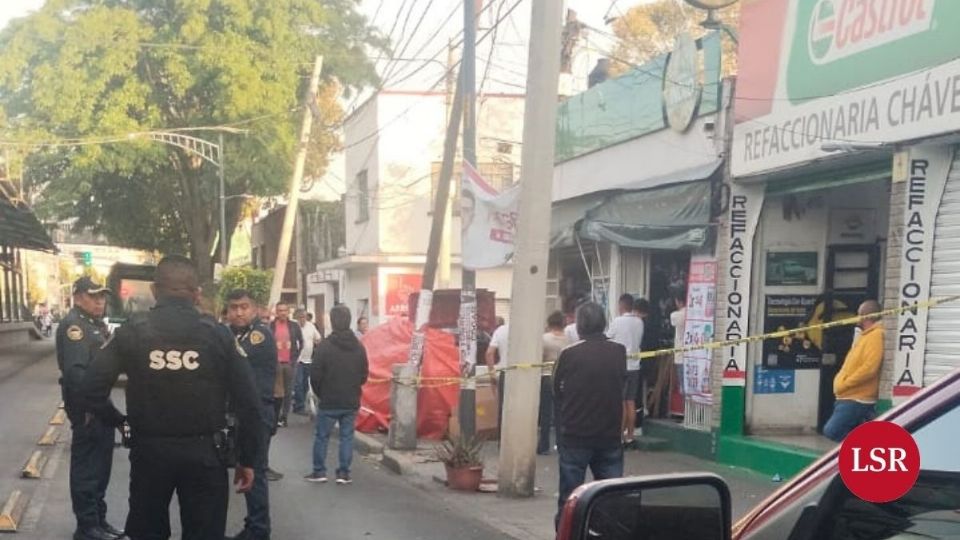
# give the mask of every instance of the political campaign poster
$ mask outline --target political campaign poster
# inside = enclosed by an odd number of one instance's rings
[[[513,255],[518,214],[519,186],[516,185],[500,193],[492,186],[468,163],[464,163],[461,187],[461,196],[460,211],[462,242],[462,261],[465,268],[474,270],[498,267],[508,263]]]

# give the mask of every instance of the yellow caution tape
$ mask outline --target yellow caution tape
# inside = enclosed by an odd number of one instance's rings
[[[777,331],[740,338],[716,341],[695,345],[640,352],[628,356],[633,359],[649,360],[659,357],[680,354],[700,350],[711,350],[774,339],[780,339],[793,335],[816,330],[822,330],[857,324],[863,320],[888,317],[910,311],[916,312],[923,309],[929,309],[938,305],[960,300],[960,295],[938,298],[864,315],[859,315],[793,329]],[[418,377],[390,378],[376,378],[368,379],[367,384],[382,384],[394,382],[398,384],[423,388],[432,388],[465,384],[480,377],[476,376],[456,377]],[[524,369],[541,369],[545,367],[551,367],[554,363],[527,363],[493,368],[486,376],[492,378],[501,372]]]

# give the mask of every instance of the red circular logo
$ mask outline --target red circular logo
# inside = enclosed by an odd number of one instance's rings
[[[898,499],[910,491],[917,479],[920,469],[920,457],[919,450],[912,436],[900,426],[890,422],[872,421],[859,426],[848,435],[841,445],[839,457],[839,466],[841,478],[848,489],[855,495],[863,500],[875,503],[884,503]]]

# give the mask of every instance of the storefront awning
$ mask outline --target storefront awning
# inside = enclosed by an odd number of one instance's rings
[[[602,204],[610,196],[610,192],[596,192],[555,203],[551,211],[551,247],[574,246],[578,224],[587,214],[591,210]]]
[[[581,238],[613,243],[623,247],[673,250],[698,248],[704,246],[709,238],[710,217],[711,183],[708,179],[654,189],[619,193],[611,196],[602,204],[588,211],[580,224],[579,233]]]
[[[780,181],[769,181],[766,186],[766,192],[767,196],[785,195],[819,190],[853,184],[889,179],[892,174],[892,166],[890,160],[884,160],[883,162],[860,165],[854,168],[846,168],[839,172],[822,172],[814,174],[809,174]]]
[[[31,250],[53,252],[58,251],[43,226],[25,203],[12,201],[0,193],[0,245]]]

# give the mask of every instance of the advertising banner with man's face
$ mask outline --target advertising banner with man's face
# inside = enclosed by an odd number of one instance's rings
[[[517,208],[519,197],[519,186],[515,185],[502,192],[495,190],[469,163],[464,163],[461,188],[462,261],[465,268],[474,270],[503,266],[512,258],[517,224]]]
[[[960,40],[955,37],[960,22],[960,1],[948,0],[745,0],[742,4],[732,168],[734,177],[748,176],[793,166],[826,156],[839,144],[887,144],[955,131],[960,123]]]

